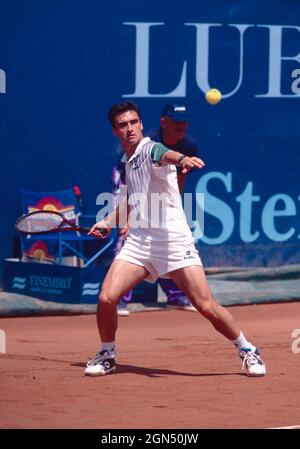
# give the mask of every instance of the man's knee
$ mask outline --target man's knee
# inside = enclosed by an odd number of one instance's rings
[[[101,291],[99,295],[99,304],[103,307],[111,308],[115,307],[117,303],[117,299],[112,296],[114,295],[112,295],[107,292],[105,292]]]
[[[206,297],[197,298],[197,307],[201,314],[206,317],[209,318],[215,315],[216,303],[213,297],[212,296],[208,296]]]

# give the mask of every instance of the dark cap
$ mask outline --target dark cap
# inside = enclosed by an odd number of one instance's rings
[[[183,122],[187,122],[189,118],[188,117],[187,109],[185,105],[183,104],[166,104],[162,112],[162,117],[166,116],[173,120],[174,121]]]

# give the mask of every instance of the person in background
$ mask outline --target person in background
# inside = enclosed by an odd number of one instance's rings
[[[160,120],[160,127],[147,133],[151,140],[161,143],[171,149],[177,151],[186,156],[192,157],[197,155],[197,146],[192,137],[187,134],[189,122],[189,115],[185,104],[166,104],[163,109]],[[181,309],[191,311],[196,311],[186,296],[176,285],[173,280],[159,278],[158,283],[165,294],[167,299],[167,306],[171,308]],[[125,178],[125,166],[126,160],[123,155],[114,168],[112,173],[113,193],[117,200],[120,191],[120,187],[126,183]],[[132,292],[128,292],[121,300],[117,308],[118,316],[129,316],[129,311],[127,306],[132,297]],[[181,194],[183,192],[187,174],[182,172],[182,167],[177,167],[178,186]],[[119,229],[119,237],[115,249],[115,254],[118,254],[128,233],[128,229]]]

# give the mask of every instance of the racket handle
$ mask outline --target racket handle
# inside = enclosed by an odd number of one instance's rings
[[[87,234],[90,230],[92,228],[88,227],[87,227],[83,226],[85,227],[81,227],[77,230],[79,230],[79,232]],[[108,230],[104,228],[100,230],[100,232],[102,236],[103,237],[104,237],[108,234]]]
[[[100,230],[100,232],[102,236],[102,237],[106,237],[109,233],[109,230],[104,228]]]

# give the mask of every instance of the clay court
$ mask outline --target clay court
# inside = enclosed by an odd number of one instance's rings
[[[249,378],[241,370],[241,363],[232,346],[211,327],[210,323],[196,313],[166,310],[131,313],[129,317],[119,318],[117,369],[116,373],[103,377],[90,378],[84,376],[84,367],[87,359],[93,356],[98,347],[98,337],[94,315],[4,318],[0,319],[0,328],[6,332],[7,353],[0,356],[1,381],[0,428],[5,429],[29,428],[40,429],[80,428],[85,429],[183,429],[266,428],[299,427],[300,391],[300,353],[292,352],[292,342],[297,350],[300,346],[291,335],[294,329],[300,328],[300,302],[238,306],[230,307],[231,312],[247,336],[261,348],[268,371],[266,378]]]

